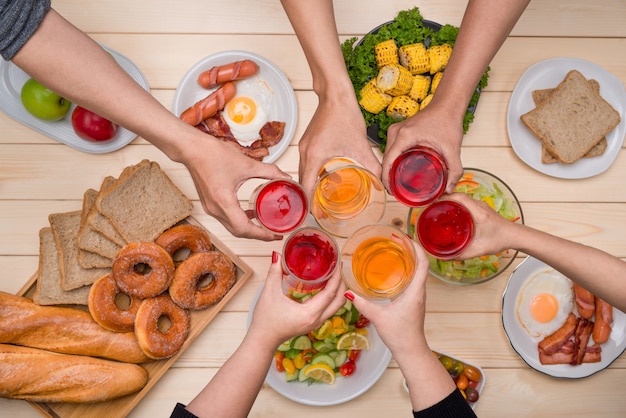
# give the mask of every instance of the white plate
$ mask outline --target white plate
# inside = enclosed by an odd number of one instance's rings
[[[0,60],[0,108],[11,118],[49,137],[80,151],[88,153],[108,153],[122,148],[136,138],[136,134],[120,126],[115,137],[110,140],[102,142],[93,142],[82,139],[74,132],[71,122],[71,113],[77,105],[73,104],[67,115],[59,121],[46,121],[36,118],[26,111],[21,102],[20,94],[23,84],[31,77],[11,62]],[[121,67],[139,84],[147,91],[150,91],[148,83],[140,70],[126,57],[107,47],[103,46],[114,58]]]
[[[310,385],[305,382],[286,382],[284,374],[277,371],[273,362],[267,374],[266,381],[272,388],[285,397],[298,403],[315,406],[326,406],[340,404],[353,399],[363,394],[375,384],[385,371],[392,357],[391,353],[379,337],[373,325],[369,324],[367,328],[368,332],[367,336],[370,344],[370,349],[363,351],[357,363],[357,368],[354,374],[348,377],[339,376],[333,385],[321,384]],[[263,288],[261,284],[254,298],[248,315],[247,326],[249,327],[256,304]]]
[[[545,60],[533,65],[526,70],[520,78],[511,96],[507,113],[507,126],[509,138],[513,149],[520,159],[534,169],[550,176],[568,179],[575,179],[591,177],[599,174],[608,169],[615,160],[621,148],[626,131],[626,94],[622,82],[612,74],[596,64],[581,59],[563,57]],[[557,163],[545,164],[541,162],[541,143],[521,121],[519,117],[535,107],[532,97],[532,91],[538,89],[555,88],[565,77],[568,72],[574,69],[578,70],[588,79],[596,79],[600,85],[600,92],[603,98],[614,107],[621,116],[621,123],[607,135],[608,146],[603,155],[590,158],[583,158],[572,164],[565,164]]]
[[[602,349],[602,361],[597,363],[588,363],[574,366],[568,365],[543,365],[539,362],[537,345],[541,337],[533,338],[525,332],[516,315],[516,308],[518,295],[525,282],[538,273],[545,270],[554,270],[549,266],[534,258],[529,256],[517,266],[511,275],[503,295],[502,310],[502,319],[505,332],[512,347],[529,366],[538,371],[554,377],[567,378],[581,378],[589,376],[606,368],[626,350],[626,315],[617,309],[613,309],[613,322],[611,335],[609,341],[601,345]]]
[[[258,76],[266,81],[274,91],[275,97],[273,107],[269,113],[269,120],[280,121],[286,123],[283,137],[279,143],[269,148],[269,155],[262,160],[267,163],[273,163],[286,151],[295,133],[298,115],[297,103],[295,93],[287,77],[277,66],[267,59],[251,52],[233,50],[235,51],[225,51],[208,56],[196,63],[184,76],[177,87],[173,103],[173,113],[178,116],[191,105],[204,98],[217,88],[208,90],[201,87],[197,82],[198,75],[214,66],[249,59],[254,61],[260,66]]]

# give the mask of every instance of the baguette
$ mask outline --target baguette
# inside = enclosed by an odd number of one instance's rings
[[[94,321],[87,311],[67,307],[39,306],[29,299],[0,291],[0,343],[8,343],[61,353],[100,357],[130,363],[140,363],[151,361],[144,354],[139,345],[134,332],[119,333],[106,330]]]
[[[95,402],[111,400],[137,392],[147,384],[147,371],[141,366],[89,357],[54,353],[43,350],[4,344],[0,344],[0,397],[19,399],[35,402]]]

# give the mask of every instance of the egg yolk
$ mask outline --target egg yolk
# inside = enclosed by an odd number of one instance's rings
[[[239,97],[235,97],[228,105],[227,113],[230,119],[234,122],[240,124],[247,124],[251,122],[254,118],[256,114],[256,104],[254,100],[249,97],[245,96],[241,96]]]
[[[536,321],[543,323],[550,322],[556,315],[558,311],[558,302],[555,296],[549,293],[542,293],[535,296],[530,303],[529,309],[532,316]]]

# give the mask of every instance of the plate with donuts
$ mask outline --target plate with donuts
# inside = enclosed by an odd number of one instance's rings
[[[7,326],[0,327],[0,370],[8,365],[29,370],[3,382],[3,397],[28,400],[43,416],[64,418],[90,416],[126,417],[253,274],[253,270],[216,237],[189,215],[193,205],[172,183],[156,163],[145,160],[126,169],[114,183],[95,191],[95,207],[115,225],[117,204],[107,213],[107,198],[120,202],[113,192],[116,186],[123,190],[158,187],[168,204],[179,209],[159,227],[153,229],[157,217],[144,216],[151,211],[146,207],[130,208],[124,202],[122,214],[127,217],[134,210],[149,221],[139,230],[131,231],[119,228],[120,236],[129,242],[119,246],[110,259],[102,255],[100,261],[109,260],[109,266],[84,268],[78,265],[78,224],[89,225],[86,214],[90,212],[86,192],[82,210],[50,215],[50,227],[41,228],[39,268],[16,295],[0,294],[0,323]],[[67,263],[74,262],[82,278],[93,275],[89,284],[79,283],[70,290],[60,288],[69,286]],[[35,365],[25,354],[40,358]],[[68,232],[67,248],[61,232]],[[67,257],[69,247],[74,250],[73,259]],[[132,241],[131,236],[144,238]],[[82,372],[70,374],[69,369]],[[133,200],[138,193],[130,193]]]

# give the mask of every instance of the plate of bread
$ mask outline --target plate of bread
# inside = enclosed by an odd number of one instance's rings
[[[560,178],[573,179],[592,177],[606,171],[615,160],[621,148],[626,130],[626,94],[622,82],[612,74],[595,63],[576,58],[560,57],[539,62],[528,68],[520,78],[511,96],[507,112],[507,128],[512,147],[519,158],[531,167],[547,175]]]

